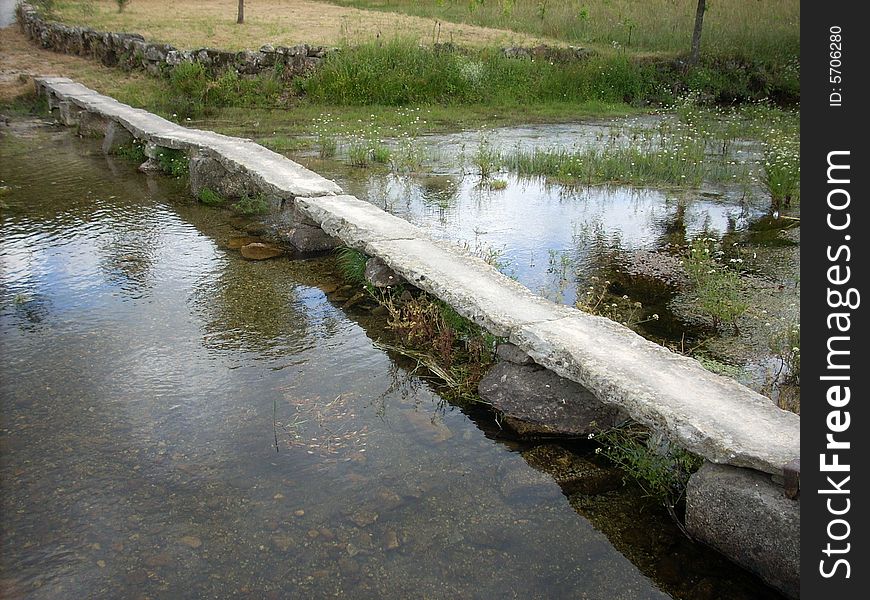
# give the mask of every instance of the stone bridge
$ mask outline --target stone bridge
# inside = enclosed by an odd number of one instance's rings
[[[425,231],[364,201],[343,193],[337,184],[252,141],[184,127],[140,109],[133,108],[64,78],[36,78],[37,91],[47,96],[50,109],[58,109],[61,121],[87,134],[104,136],[104,151],[136,139],[146,144],[146,155],[154,157],[161,147],[182,150],[189,156],[193,186],[205,169],[216,171],[227,191],[242,189],[255,191],[270,199],[275,210],[288,214],[287,240],[320,238],[323,248],[340,243],[378,258],[403,279],[451,305],[457,312],[518,347],[538,365],[589,390],[601,403],[617,407],[635,420],[664,433],[671,441],[709,460],[689,484],[687,518],[690,531],[792,596],[798,595],[799,503],[786,497],[783,488],[783,468],[800,460],[800,416],[778,408],[771,400],[734,381],[707,371],[695,360],[673,352],[612,321],[546,300],[460,248],[432,239]]]

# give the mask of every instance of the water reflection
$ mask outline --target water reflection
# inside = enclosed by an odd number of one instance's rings
[[[149,181],[133,171],[107,179],[104,159],[82,141],[70,147],[64,134],[43,133],[36,144],[0,167],[0,179],[13,188],[0,237],[3,363],[0,367],[2,402],[2,556],[0,570],[5,595],[34,598],[81,597],[419,597],[559,597],[583,590],[596,597],[663,597],[656,587],[571,508],[552,479],[539,480],[532,486],[509,486],[533,473],[519,455],[485,437],[461,411],[448,409],[435,394],[373,346],[366,331],[327,302],[322,291],[308,285],[323,263],[249,263],[223,245],[235,232],[219,212],[196,206],[175,193],[172,182]],[[54,144],[52,175],[32,177],[33,159],[45,143]],[[39,328],[24,328],[18,293],[40,306]]]
[[[436,175],[402,176],[366,173],[360,176],[340,169],[330,173],[326,166],[328,176],[333,177],[347,190],[423,227],[436,237],[460,242],[487,255],[497,255],[499,268],[542,295],[571,305],[576,301],[578,280],[572,273],[588,273],[591,266],[589,252],[599,240],[589,233],[606,231],[610,240],[618,239],[625,252],[659,249],[667,243],[684,245],[686,239],[708,231],[725,231],[731,227],[745,227],[749,218],[763,211],[738,203],[692,194],[618,187],[570,187],[550,185],[544,179],[524,179],[509,175],[499,175],[508,184],[504,190],[494,190],[472,175]],[[552,257],[555,253],[559,274],[563,256],[570,257],[568,277],[553,277]]]

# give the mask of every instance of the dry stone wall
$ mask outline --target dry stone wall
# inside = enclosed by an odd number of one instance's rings
[[[303,44],[292,46],[262,45],[258,51],[246,50],[235,52],[209,48],[182,50],[170,45],[150,42],[139,34],[96,31],[90,28],[73,26],[43,19],[38,10],[27,3],[20,3],[16,10],[19,24],[23,32],[42,47],[61,53],[81,56],[99,60],[103,65],[130,70],[144,70],[153,74],[166,73],[182,63],[200,63],[211,73],[217,75],[232,69],[240,75],[255,75],[263,73],[280,73],[286,80],[308,74],[317,69],[328,54],[340,50],[336,48]],[[503,56],[510,58],[556,62],[568,62],[587,59],[593,53],[587,49],[573,46],[557,47],[540,45],[533,47],[506,47],[501,49]],[[467,52],[467,50],[448,43],[435,45],[434,50],[444,52]]]
[[[144,70],[153,74],[164,73],[183,63],[199,63],[215,75],[231,69],[242,75],[255,75],[265,72],[281,72],[286,79],[306,74],[314,70],[329,52],[337,50],[322,46],[298,45],[290,47],[265,45],[258,51],[247,50],[236,52],[206,48],[190,50],[181,50],[169,45],[146,41],[143,36],[133,33],[119,33],[98,31],[85,27],[77,27],[43,19],[36,8],[26,3],[20,3],[16,9],[19,24],[23,32],[42,47],[62,53],[86,57],[98,60],[104,65],[131,70]]]

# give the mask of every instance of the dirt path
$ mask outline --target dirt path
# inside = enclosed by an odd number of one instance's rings
[[[104,67],[95,61],[79,57],[64,55],[40,48],[25,37],[15,24],[4,28],[0,28],[0,103],[10,101],[16,97],[33,91],[32,76],[41,75],[67,76],[81,81],[87,85],[102,89],[101,83],[113,78],[125,78],[130,76],[118,70]]]

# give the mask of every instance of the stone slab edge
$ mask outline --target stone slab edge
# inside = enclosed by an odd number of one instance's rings
[[[267,193],[281,197],[325,196],[339,194],[343,191],[335,182],[328,180],[292,161],[247,139],[225,136],[217,133],[186,128],[143,110],[131,107],[112,98],[100,94],[66,78],[38,77],[34,79],[37,92],[50,94],[61,100],[69,101],[83,109],[119,123],[140,140],[168,148],[206,152],[218,159],[230,169],[245,171]]]

